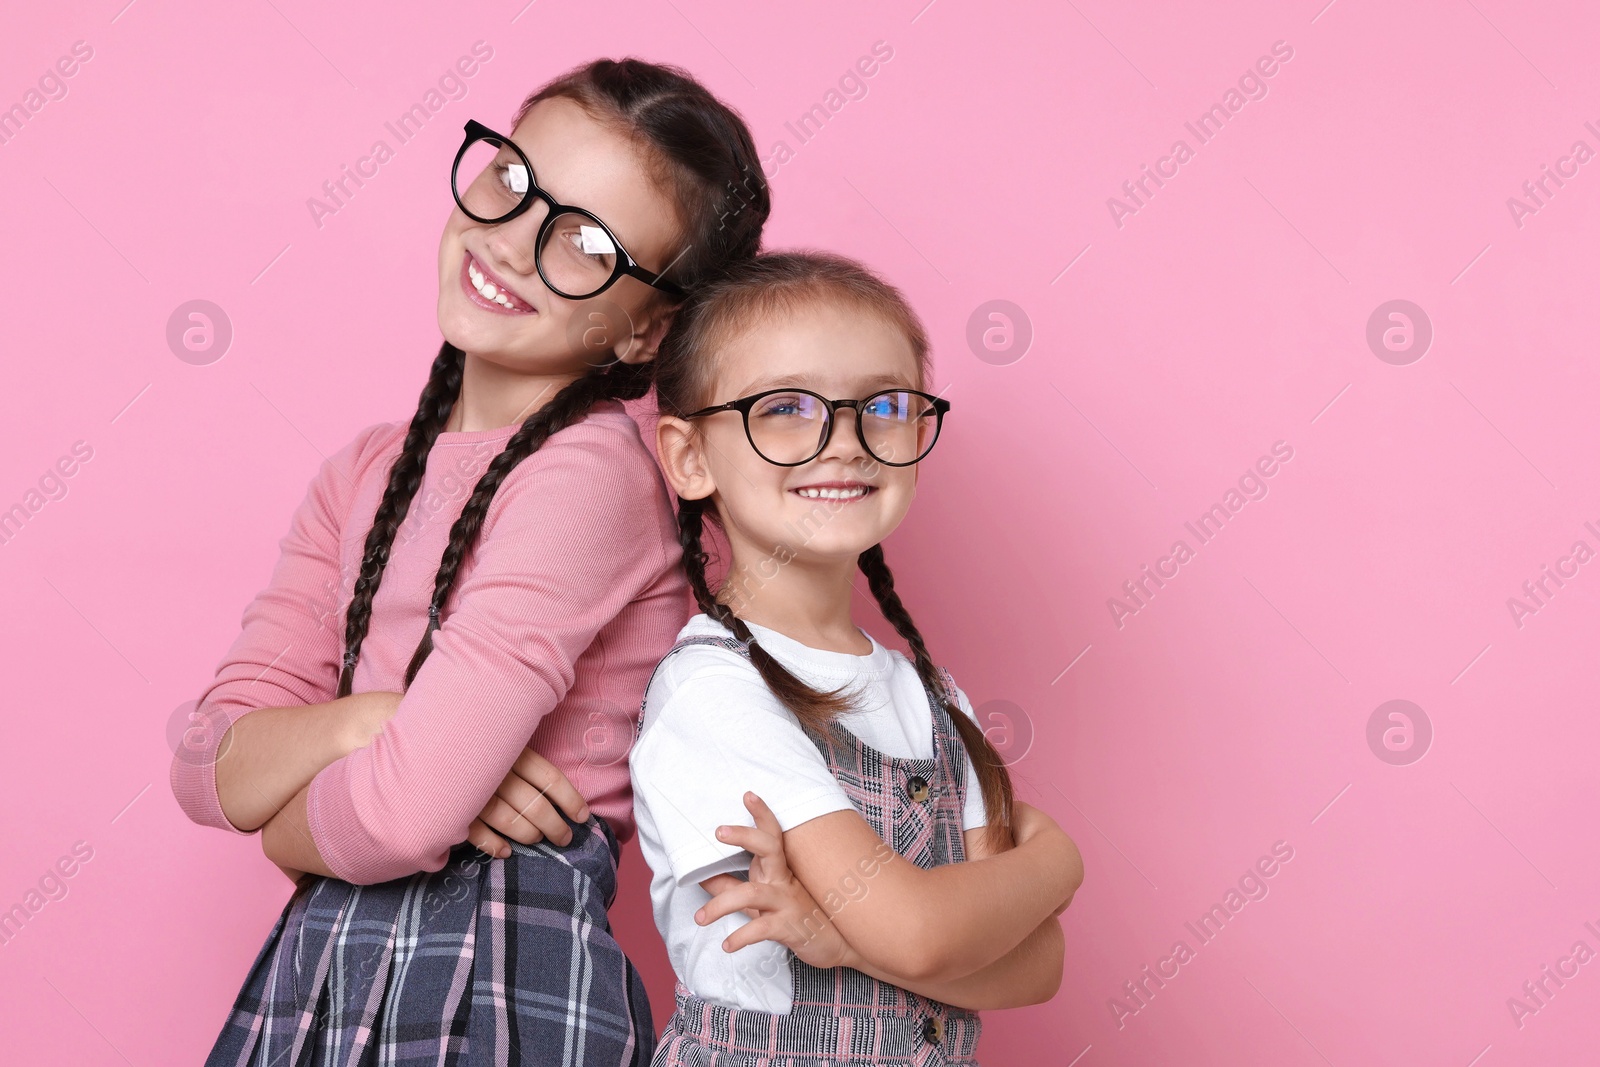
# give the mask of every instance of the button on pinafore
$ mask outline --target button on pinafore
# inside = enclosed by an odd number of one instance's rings
[[[976,1067],[975,1051],[981,1029],[979,1014],[910,992],[849,967],[819,969],[789,954],[794,997],[791,1013],[782,1015],[708,1002],[675,983],[675,1010],[660,1039],[650,1067],[825,1067],[838,1064],[889,1065],[896,1067]],[[932,758],[893,758],[866,744],[836,722],[821,732],[802,725],[857,810],[894,851],[925,869],[965,860],[962,821],[966,784],[964,748],[947,711],[932,692],[928,692],[933,724]],[[748,647],[735,639],[707,636],[683,637],[667,655],[690,644],[715,644],[749,656]],[[943,678],[949,693],[955,689],[947,673]]]

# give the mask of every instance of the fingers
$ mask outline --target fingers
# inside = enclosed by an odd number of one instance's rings
[[[469,828],[467,842],[486,854],[496,858],[506,858],[511,854],[511,850],[504,840],[495,833],[481,819],[474,819]]]
[[[755,819],[756,825],[752,827],[729,825],[718,826],[716,833],[720,841],[736,845],[750,852],[759,861],[751,866],[758,869],[767,881],[787,881],[788,871],[784,850],[781,826],[768,806],[754,792],[746,792],[744,796],[745,805]]]
[[[767,914],[745,923],[722,941],[722,950],[730,953],[749,945],[764,941],[776,941],[793,951],[798,947],[803,947],[804,941],[796,937],[794,925],[775,914]]]
[[[762,866],[762,872],[770,871],[782,877],[787,871],[780,838],[753,827],[722,825],[717,828],[717,836],[720,841],[738,846],[750,852]]]
[[[710,896],[715,896],[728,889],[740,884],[744,884],[745,880],[728,873],[721,873],[701,881],[700,885]]]
[[[777,840],[780,851],[783,831],[779,822],[766,803],[754,792],[747,791],[744,795],[744,803],[755,819],[755,824],[757,828],[771,835]]]
[[[733,887],[744,884],[746,881],[731,874],[723,873],[703,880],[698,884],[711,895],[715,896]],[[760,914],[755,908],[744,908],[742,912],[754,920]]]
[[[531,845],[546,838],[546,832],[541,825],[524,817],[497,794],[488,803],[478,817],[481,822],[502,838],[513,840],[525,845]],[[551,812],[549,817],[559,822],[559,816]]]
[[[544,838],[560,847],[571,843],[572,830],[546,794],[523,778],[514,768],[502,782],[495,795],[485,807],[484,821],[506,836],[527,843]],[[528,841],[522,836],[536,829],[538,834]]]
[[[765,883],[751,882],[738,882],[738,884],[719,893],[696,911],[694,920],[701,926],[707,925],[727,915],[750,908],[766,911],[778,908],[783,902],[781,891],[776,887]]]
[[[590,817],[590,810],[584,798],[560,769],[532,748],[525,748],[512,768],[512,772],[534,789],[544,795],[550,803],[564,812],[575,821],[584,822]]]

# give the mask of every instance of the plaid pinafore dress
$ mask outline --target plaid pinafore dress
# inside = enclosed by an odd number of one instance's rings
[[[679,981],[675,986],[675,1009],[659,1041],[650,1067],[824,1067],[842,1064],[905,1067],[977,1067],[975,1052],[981,1029],[979,1014],[927,998],[847,967],[817,969],[789,953],[794,1005],[787,1015],[730,1007],[698,998]],[[822,733],[803,726],[857,810],[888,845],[923,869],[964,860],[963,813],[966,786],[964,748],[947,711],[929,691],[933,725],[933,755],[929,758],[893,758],[866,744],[835,721]],[[748,647],[736,639],[707,636],[683,637],[668,654],[689,644],[716,644],[749,656]],[[947,692],[954,693],[953,680],[941,671]]]
[[[612,936],[606,912],[616,893],[619,845],[607,821],[594,813],[581,825],[563,815],[574,833],[569,845],[510,843],[511,856],[495,860],[468,843],[455,846],[445,868],[370,886],[310,875],[302,880],[267,938],[208,1059],[206,1067],[301,1067],[337,1064],[352,1067],[515,1067],[644,1067],[656,1040],[643,981]]]

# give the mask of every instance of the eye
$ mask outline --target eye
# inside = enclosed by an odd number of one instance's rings
[[[564,216],[556,221],[554,232],[563,245],[565,250],[577,257],[609,265],[617,250],[615,245],[604,229],[579,221],[576,217]]]
[[[906,398],[905,394],[899,393],[878,394],[870,399],[865,408],[865,414],[874,417],[884,419],[902,419],[907,406],[905,402]]]
[[[504,162],[497,167],[502,185],[509,191],[520,195],[527,192],[529,185],[528,169],[519,162]]]
[[[752,412],[759,417],[771,417],[808,418],[813,416],[817,406],[815,398],[802,394],[776,394],[760,401]]]

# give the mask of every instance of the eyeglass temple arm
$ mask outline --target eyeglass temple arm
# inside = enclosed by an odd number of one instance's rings
[[[745,400],[735,400],[723,404],[701,409],[683,416],[685,418],[693,418],[729,410],[741,410]]]
[[[623,273],[638,279],[650,285],[681,295],[684,291],[682,287],[658,274],[649,271],[635,263],[629,254],[629,262],[624,268]]]

